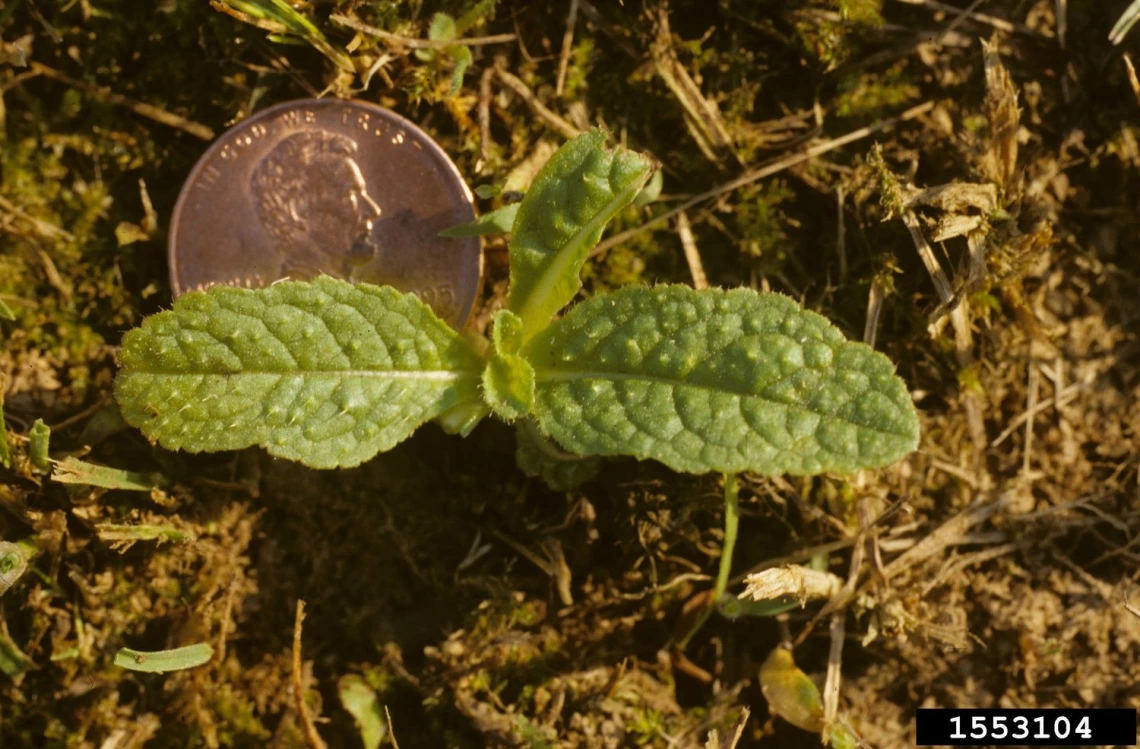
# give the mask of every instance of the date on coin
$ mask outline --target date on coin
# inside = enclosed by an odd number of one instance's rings
[[[457,330],[465,324],[481,286],[482,258],[478,238],[452,239],[438,237],[440,230],[474,220],[473,197],[452,161],[426,133],[394,112],[368,103],[338,100],[298,100],[271,107],[250,117],[224,133],[199,160],[182,189],[171,220],[169,247],[170,279],[174,295],[220,283],[258,288],[284,278],[305,280],[320,274],[383,285],[416,294]]]

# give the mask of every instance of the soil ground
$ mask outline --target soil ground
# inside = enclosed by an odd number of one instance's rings
[[[696,747],[752,709],[738,746],[813,746],[819,738],[770,715],[757,671],[781,642],[793,643],[797,666],[822,679],[834,639],[842,645],[838,714],[870,747],[910,747],[916,707],[1140,707],[1140,618],[1128,611],[1140,561],[1140,348],[1138,341],[1140,111],[1123,56],[1140,34],[1113,48],[1106,37],[1127,1],[953,0],[580,0],[568,33],[569,0],[337,0],[276,6],[271,1],[0,0],[0,297],[16,318],[0,324],[0,374],[13,468],[0,470],[0,537],[35,549],[30,568],[0,600],[0,747],[299,747],[311,745],[293,697],[293,634],[297,599],[306,601],[300,681],[316,732],[331,748],[365,745],[340,696],[353,690],[387,709],[401,747]],[[636,229],[707,191],[715,194],[612,245],[586,267],[584,295],[632,283],[694,282],[683,237],[714,287],[746,285],[788,293],[895,360],[922,414],[921,448],[897,466],[852,477],[742,478],[740,534],[732,571],[811,561],[860,587],[834,615],[819,600],[777,616],[713,617],[682,647],[715,577],[724,532],[720,477],[676,475],[658,465],[613,460],[583,486],[556,492],[516,468],[511,428],[487,422],[463,440],[431,427],[356,470],[320,473],[250,452],[194,456],[155,449],[119,419],[110,391],[121,333],[171,303],[165,258],[167,220],[184,178],[212,136],[269,104],[320,94],[380,102],[423,125],[453,157],[470,184],[524,189],[540,162],[571,133],[597,124],[662,163],[663,191],[657,202],[622,213],[607,236]],[[27,437],[36,418],[51,426],[51,454],[162,476],[152,493],[59,484],[31,464]],[[157,650],[206,641],[217,650],[208,666],[160,675],[114,666],[117,649]],[[471,62],[455,91],[457,53],[415,50],[398,38],[426,39],[435,13],[452,15],[463,37],[514,34],[510,41],[470,46]],[[472,324],[484,328],[506,285],[505,240],[488,240],[483,311]],[[731,183],[784,158],[788,163],[738,187]],[[811,159],[789,159],[825,143],[836,146]]]

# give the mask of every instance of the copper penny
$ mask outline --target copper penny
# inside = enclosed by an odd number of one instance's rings
[[[319,274],[383,285],[416,294],[444,320],[458,330],[468,318],[481,284],[482,257],[478,238],[447,239],[437,236],[444,228],[474,220],[473,197],[452,161],[428,135],[403,117],[377,105],[345,100],[298,100],[274,106],[251,116],[224,133],[199,160],[182,189],[171,219],[169,250],[171,284],[174,295],[216,284],[260,287],[284,278],[307,279]]]

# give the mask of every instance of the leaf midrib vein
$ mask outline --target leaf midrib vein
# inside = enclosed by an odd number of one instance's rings
[[[480,375],[479,371],[471,370],[318,370],[301,369],[289,371],[269,370],[243,370],[235,372],[160,370],[149,370],[134,368],[135,373],[165,376],[220,376],[231,377],[252,375],[301,376],[369,377],[396,380],[416,380],[457,381],[465,379],[478,379]]]

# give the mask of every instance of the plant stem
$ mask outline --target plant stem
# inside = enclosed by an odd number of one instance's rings
[[[725,522],[724,538],[714,596],[714,604],[725,594],[730,578],[733,554],[738,532],[738,497],[739,485],[736,473],[725,473],[724,478]]]
[[[739,486],[736,473],[724,473],[725,527],[724,537],[716,582],[712,599],[699,616],[691,629],[678,643],[679,650],[684,650],[693,636],[697,633],[710,616],[717,603],[727,590],[731,574],[732,560],[738,529],[738,496]]]

